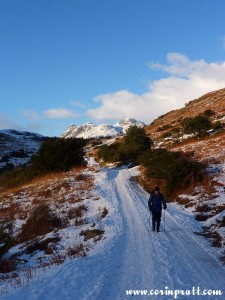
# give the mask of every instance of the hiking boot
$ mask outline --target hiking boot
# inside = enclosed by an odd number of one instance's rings
[[[155,228],[152,228],[152,231],[155,232]]]

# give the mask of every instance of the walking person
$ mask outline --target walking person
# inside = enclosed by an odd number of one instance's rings
[[[167,205],[164,197],[162,193],[160,193],[160,189],[157,185],[154,190],[150,195],[148,202],[149,209],[152,214],[152,229],[153,231],[157,230],[158,233],[160,230],[160,226],[162,210],[162,205],[165,210],[167,207]]]

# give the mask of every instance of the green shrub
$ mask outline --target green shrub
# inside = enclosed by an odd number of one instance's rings
[[[68,171],[70,169],[74,167],[80,166],[85,164],[83,148],[87,142],[86,140],[82,139],[61,139],[53,138],[47,140],[44,142],[36,155],[32,157],[31,163],[29,166],[16,168],[12,165],[8,164],[0,171],[1,174],[0,179],[0,186],[2,189],[6,189],[24,184],[39,176],[52,172]]]
[[[123,155],[120,148],[120,144],[118,143],[114,143],[114,144],[107,146],[109,145],[104,145],[99,148],[98,155],[97,153],[98,158],[102,158],[105,162],[112,162],[110,163],[121,162],[123,159]]]
[[[169,194],[178,189],[184,189],[190,186],[192,183],[201,181],[203,178],[203,165],[196,161],[193,161],[188,159],[184,156],[182,155],[179,159],[175,160],[173,164],[170,166],[169,173],[170,173],[167,179],[167,190]]]
[[[37,171],[41,173],[48,173],[54,171],[67,171],[73,167],[79,166],[84,164],[84,155],[83,148],[86,143],[85,139],[55,139],[55,138],[44,142],[41,147],[38,153],[33,157],[32,162],[32,169]]]
[[[13,151],[10,155],[12,157],[19,158],[23,158],[28,157],[27,153],[25,153],[24,149],[21,149],[17,151]]]
[[[215,113],[213,110],[209,109],[207,110],[205,110],[203,114],[204,116],[208,118],[216,114]]]
[[[151,139],[146,136],[144,128],[142,128],[135,126],[131,126],[128,130],[122,142],[113,144],[108,146],[104,145],[100,147],[98,153],[98,157],[103,159],[106,162],[119,162],[123,164],[138,163],[139,157],[145,150],[150,150],[153,143]]]
[[[10,158],[8,155],[4,155],[4,157],[3,155],[0,161],[0,163],[9,162]]]
[[[187,134],[193,133],[197,133],[198,135],[202,135],[208,131],[212,126],[211,122],[208,118],[204,116],[199,115],[193,118],[184,118],[181,122],[181,123],[183,127],[183,132]]]
[[[153,142],[147,135],[146,137],[145,129],[142,127],[135,126],[131,126],[127,131],[123,142],[125,145],[129,145],[133,146],[137,145],[139,146],[139,150],[140,152],[150,148],[152,146]]]
[[[166,190],[168,195],[172,194],[175,190],[182,189],[187,187],[195,180],[202,180],[202,175],[203,165],[190,159],[190,157],[186,156],[181,152],[170,152],[165,149],[155,149],[150,152],[145,152],[141,157],[140,162],[146,167],[147,171],[147,176],[151,178],[162,179],[166,182]]]

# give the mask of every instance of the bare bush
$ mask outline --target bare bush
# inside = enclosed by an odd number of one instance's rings
[[[42,241],[39,241],[37,240],[33,242],[29,245],[27,247],[25,251],[25,254],[31,254],[37,251],[45,251],[46,254],[52,254],[54,253],[53,249],[48,245],[51,243],[57,243],[61,239],[57,237],[54,238],[48,238]]]
[[[101,218],[105,218],[106,217],[108,213],[108,210],[105,206],[101,214]]]
[[[31,214],[27,221],[23,226],[21,231],[18,237],[19,242],[23,242],[36,237],[39,236],[46,234],[50,232],[55,228],[61,227],[62,225],[61,219],[58,217],[52,212],[47,204],[41,204],[34,209]]]
[[[211,207],[207,206],[209,205],[204,204],[202,205],[198,205],[195,209],[196,212],[202,212],[200,213],[204,212],[208,212],[211,211]]]
[[[97,237],[101,238],[104,233],[104,230],[94,229],[90,229],[83,231],[83,229],[80,233],[80,236],[84,236],[86,240],[87,240]]]
[[[82,204],[76,207],[72,207],[74,208],[69,209],[68,214],[68,216],[70,219],[75,218],[81,218],[83,216],[83,212],[86,211],[87,211],[87,207],[84,205]]]
[[[90,180],[90,176],[85,174],[78,174],[78,176],[77,174],[75,178],[76,180],[77,181],[83,181]]]
[[[85,250],[86,250],[82,242],[81,244],[76,246],[72,248],[73,247],[68,248],[67,253],[68,256],[71,257],[86,256],[86,254]]]
[[[12,259],[8,259],[4,258],[6,259],[1,259],[0,262],[0,273],[7,273],[12,272],[16,270],[16,261]]]
[[[0,224],[0,245],[1,243],[0,250],[0,259],[14,244],[14,238],[13,238],[11,233],[12,227],[12,223],[10,222],[3,222],[1,223]]]

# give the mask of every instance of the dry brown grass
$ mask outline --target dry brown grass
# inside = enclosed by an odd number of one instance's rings
[[[218,162],[222,160],[223,162],[225,159],[225,130],[224,130],[219,133],[215,135],[206,137],[203,139],[195,140],[187,142],[171,147],[170,150],[174,151],[193,152],[196,159],[209,162],[215,162],[215,160]]]
[[[201,204],[203,205],[198,205],[195,207],[195,211],[198,212],[202,213],[205,212],[210,212],[211,211],[211,207],[206,204]]]
[[[44,189],[39,191],[38,192],[36,196],[37,198],[41,198],[48,199],[52,197],[52,193],[53,193],[51,189],[50,188],[46,188],[48,189]]]
[[[17,267],[16,262],[14,259],[1,259],[0,262],[0,273],[6,273],[13,272],[15,271]]]
[[[214,231],[215,232],[207,231],[209,232],[205,232],[204,235],[205,236],[211,240],[213,247],[222,247],[222,237],[220,236],[218,232]]]
[[[93,200],[98,200],[99,196],[93,191],[94,181],[94,176],[83,174],[84,167],[63,173],[50,174],[34,180],[26,185],[5,191],[0,194],[0,221],[7,217],[12,223],[17,219],[25,219],[26,223],[17,228],[15,232],[15,243],[7,248],[7,251],[17,243],[22,243],[20,248],[12,261],[13,261],[16,269],[17,261],[19,260],[22,253],[32,257],[36,257],[38,252],[43,251],[45,255],[37,262],[37,267],[49,267],[52,265],[62,263],[69,257],[85,256],[88,248],[83,245],[88,243],[86,242],[70,248],[66,245],[64,250],[58,250],[57,245],[58,241],[56,235],[59,229],[63,228],[69,224],[74,226],[82,225],[87,223],[85,216],[87,209],[86,203],[78,203],[88,199]],[[84,232],[84,236],[85,240],[92,239],[96,242],[102,238],[104,231],[92,229],[94,230],[88,230]],[[101,218],[105,217],[108,212],[106,208],[101,210]],[[45,238],[45,234],[53,232],[53,237]],[[4,263],[10,272],[13,268]],[[58,211],[58,216],[52,212]],[[19,261],[20,269],[22,263]],[[25,267],[27,262],[24,262]]]
[[[0,219],[4,219],[9,221],[14,220],[14,216],[20,211],[20,208],[18,203],[11,203],[11,204],[4,206],[4,205],[3,203],[0,209]]]
[[[91,177],[89,175],[85,174],[79,174],[75,176],[75,180],[78,181],[85,181],[90,180]]]
[[[218,214],[225,210],[225,205],[217,205],[215,208],[217,214]]]
[[[200,185],[202,188],[203,189],[202,194],[201,196],[206,200],[215,198],[216,197],[215,194],[216,194],[215,183],[216,182],[212,181],[212,178],[206,175],[205,175],[202,182],[201,181],[201,185]]]
[[[88,229],[84,231],[83,230],[80,232],[80,236],[84,236],[85,240],[87,240],[98,237],[97,241],[98,240],[100,240],[101,239],[103,234],[104,234],[104,230],[94,229]]]
[[[86,198],[81,198],[80,195],[75,195],[73,194],[68,197],[70,198],[67,198],[67,201],[71,204],[72,204],[84,201],[85,199]]]
[[[195,217],[196,220],[199,221],[206,221],[209,217],[210,216],[201,213],[199,215],[198,213]]]
[[[77,185],[77,190],[83,190],[81,191],[85,192],[85,190],[90,190],[93,186],[93,179],[88,179],[90,180],[83,181],[82,180],[78,186]]]
[[[223,217],[222,220],[219,221],[218,224],[219,222],[219,227],[225,227],[225,217]]]
[[[177,201],[180,205],[184,205],[185,207],[189,207],[190,201],[190,199],[188,198],[178,198],[180,197],[176,198],[176,203]]]
[[[27,221],[22,227],[21,231],[18,237],[19,242],[23,242],[51,232],[55,227],[59,227],[58,228],[62,226],[62,221],[50,210],[49,206],[45,204],[41,204],[34,209],[31,214]]]
[[[93,185],[93,179],[90,175],[78,174],[84,170],[84,168],[75,168],[67,173],[52,173],[33,180],[27,185],[21,187],[17,187],[14,189],[10,189],[1,193],[0,194],[0,218],[6,218],[6,216],[8,220],[13,220],[15,215],[21,219],[27,218],[29,212],[44,201],[48,204],[49,203],[58,203],[64,206],[65,200],[68,197],[69,198],[68,203],[74,203],[82,201],[87,197],[87,193],[92,189]],[[20,202],[13,199],[17,199],[22,201],[23,205],[18,204]],[[25,201],[28,201],[30,205],[24,206]],[[74,182],[76,176],[80,181]],[[73,190],[77,191],[74,194]]]
[[[69,219],[76,218],[80,218],[82,217],[84,212],[87,211],[87,207],[85,205],[81,204],[81,205],[69,209],[68,214]]]
[[[96,173],[100,172],[100,171],[99,167],[91,166],[89,166],[88,169],[90,172],[95,172]]]
[[[68,248],[67,252],[67,256],[71,257],[75,257],[82,256],[82,257],[86,256],[86,250],[88,250],[84,245],[82,242],[81,244],[77,245],[78,246]]]

